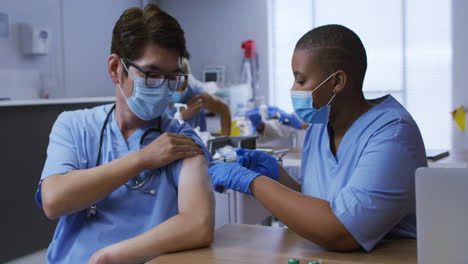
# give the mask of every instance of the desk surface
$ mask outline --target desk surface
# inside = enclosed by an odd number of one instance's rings
[[[204,264],[211,263],[215,264],[218,263],[229,264],[246,263],[286,264],[288,259],[295,258],[300,259],[302,264],[317,260],[321,260],[323,264],[335,264],[342,263],[346,264],[357,263],[365,264],[376,263],[382,263],[417,264],[417,251],[416,240],[387,240],[383,241],[370,253],[359,252],[345,253],[329,252],[309,242],[287,229],[282,228],[247,225],[226,225],[215,231],[215,239],[210,247],[194,250],[163,255],[147,263],[150,264],[183,263]]]
[[[451,151],[449,156],[436,161],[428,161],[428,167],[447,168],[468,168],[468,154],[458,153]],[[301,167],[302,150],[298,148],[290,148],[290,151],[283,158],[283,167]],[[281,149],[279,148],[271,148],[274,149]]]

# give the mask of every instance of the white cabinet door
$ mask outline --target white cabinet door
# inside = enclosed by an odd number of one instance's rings
[[[266,218],[272,214],[262,206],[254,197],[231,190],[229,190],[224,193],[215,193],[216,208],[215,211],[215,227],[216,229],[226,224],[259,224]]]

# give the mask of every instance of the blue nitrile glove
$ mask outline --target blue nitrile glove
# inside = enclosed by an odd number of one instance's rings
[[[278,118],[280,123],[284,124],[282,125],[287,125],[297,129],[300,129],[302,125],[302,121],[295,116],[296,115],[290,114],[288,113],[275,106],[270,106],[269,105],[268,110],[269,119],[276,118]]]
[[[290,114],[283,111],[280,112],[279,122],[285,125],[287,125],[297,129],[300,129],[302,125],[302,121],[293,114]]]
[[[279,114],[280,114],[282,110],[275,106],[268,106],[268,119],[271,119],[277,117],[275,118],[279,118]]]
[[[241,165],[247,168],[270,178],[278,182],[279,174],[279,166],[277,160],[272,156],[265,153],[261,151],[255,150],[250,150],[240,148],[236,149],[237,157],[237,162]]]
[[[254,107],[246,113],[247,118],[248,117],[252,124],[255,128],[262,124],[261,116],[259,112],[259,108],[258,107]]]
[[[210,167],[208,171],[215,191],[219,192],[223,192],[223,187],[241,192],[247,194],[252,194],[250,189],[250,185],[253,180],[262,174],[250,170],[236,163],[224,162],[225,163],[220,163]]]

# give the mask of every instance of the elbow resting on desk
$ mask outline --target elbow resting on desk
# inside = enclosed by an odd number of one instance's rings
[[[338,232],[335,234],[330,234],[325,237],[317,239],[310,238],[306,237],[305,238],[323,248],[329,250],[334,251],[345,252],[352,251],[356,250],[360,248],[360,246],[354,238],[349,234],[343,234]]]
[[[191,243],[190,248],[198,248],[205,247],[209,245],[213,242],[214,238],[214,226],[212,217],[207,215],[198,215],[200,216],[185,214],[181,213],[180,215],[185,219],[186,223],[191,223],[191,227],[190,236],[192,239]]]

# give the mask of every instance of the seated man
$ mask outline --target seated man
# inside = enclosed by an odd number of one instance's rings
[[[190,73],[190,67],[188,59],[184,56],[181,67],[184,72],[189,75],[189,76],[174,94],[172,99],[172,105],[171,103],[166,111],[173,117],[176,111],[177,110],[173,107],[173,103],[181,103],[187,104],[187,109],[182,109],[180,110],[183,120],[188,123],[194,128],[199,127],[201,131],[206,131],[207,127],[205,115],[207,110],[213,113],[220,115],[221,129],[221,135],[226,136],[230,136],[231,126],[231,115],[229,106],[223,102],[221,98],[203,91],[201,88],[191,83],[188,79],[193,78]]]
[[[424,144],[417,125],[409,113],[390,95],[372,100],[365,100],[362,89],[367,63],[365,49],[359,37],[348,28],[338,25],[327,25],[310,30],[297,42],[292,59],[292,71],[294,75],[291,97],[294,110],[300,119],[312,125],[307,130],[303,146],[300,184],[291,179],[272,157],[258,151],[239,150],[239,164],[225,163],[212,166],[209,171],[216,189],[222,186],[253,194],[268,210],[293,231],[324,248],[345,251],[361,248],[369,252],[386,235],[416,238],[415,195],[415,169],[427,166]]]
[[[143,263],[167,252],[203,247],[211,243],[214,231],[214,202],[210,180],[207,173],[206,150],[199,139],[188,125],[182,125],[164,113],[174,92],[187,77],[180,69],[180,58],[186,53],[184,33],[177,21],[154,5],[147,5],[144,9],[136,8],[127,9],[118,20],[113,30],[111,54],[108,60],[108,69],[110,77],[115,84],[116,104],[63,113],[59,116],[53,127],[47,152],[47,158],[36,197],[38,203],[50,219],[60,218],[47,254],[48,263]]]

